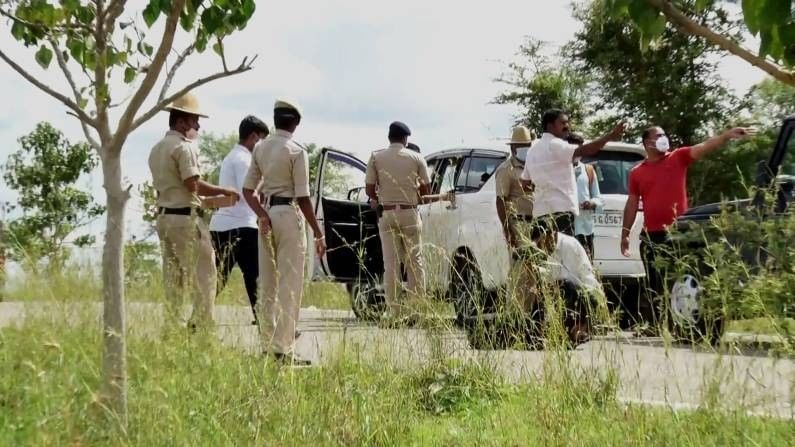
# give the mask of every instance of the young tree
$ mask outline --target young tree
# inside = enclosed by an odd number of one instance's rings
[[[708,9],[717,8],[720,1],[712,0],[605,0],[608,9],[614,17],[627,18],[640,30],[640,44],[645,48],[665,31],[666,22],[670,22],[682,33],[698,37],[728,53],[735,55],[764,71],[773,78],[791,86],[795,86],[795,16],[792,0],[745,0],[741,2],[744,21],[746,31],[760,39],[760,46],[757,52],[747,49],[735,38],[695,20],[686,11],[691,8],[698,11]]]
[[[67,239],[79,228],[91,222],[105,211],[103,207],[94,203],[91,193],[82,191],[74,186],[81,175],[90,173],[96,166],[98,161],[91,147],[85,143],[71,144],[62,133],[45,122],[38,124],[33,132],[19,139],[21,149],[9,156],[3,177],[10,188],[19,193],[18,207],[22,209],[22,216],[8,222],[7,236],[13,259],[30,261],[34,264],[42,258],[47,258],[51,267],[57,267],[65,254],[63,246]],[[93,236],[85,235],[75,239],[73,244],[79,247],[90,245],[95,241]]]
[[[255,0],[149,0],[143,11],[133,11],[125,0],[8,0],[0,4],[0,13],[7,19],[12,36],[27,47],[35,49],[35,61],[46,70],[54,61],[70,88],[67,92],[58,91],[0,49],[0,58],[27,81],[66,107],[68,113],[79,120],[87,140],[100,156],[107,202],[107,217],[103,256],[103,389],[101,394],[118,417],[122,426],[127,424],[127,388],[123,268],[124,216],[131,189],[122,184],[121,151],[129,135],[175,99],[187,92],[209,82],[251,70],[254,59],[244,58],[239,65],[229,67],[224,52],[224,38],[245,27],[255,8]],[[208,45],[220,56],[221,69],[172,92],[170,88],[177,71],[191,54],[204,52]],[[141,109],[166,68],[164,78],[153,105],[147,109]],[[174,52],[175,37],[180,31],[188,36],[189,44],[178,52]],[[162,15],[164,22],[153,37],[148,33]],[[111,108],[119,107],[117,119],[111,119]]]
[[[520,107],[521,113],[515,124],[527,126],[540,132],[541,117],[546,110],[557,108],[567,111],[572,121],[576,123],[583,123],[591,111],[588,75],[576,70],[571,61],[562,54],[551,57],[543,55],[544,43],[529,37],[526,42],[520,46],[517,56],[519,61],[509,63],[507,73],[502,74],[496,81],[507,86],[507,90],[499,94],[495,99],[496,104],[515,104]]]

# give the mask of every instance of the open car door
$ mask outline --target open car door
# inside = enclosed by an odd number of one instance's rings
[[[315,212],[326,239],[327,249],[326,253],[320,261],[320,268],[315,270],[315,277],[324,277],[334,281],[348,283],[378,283],[383,274],[383,258],[378,229],[376,212],[370,208],[365,191],[365,178],[366,164],[352,155],[329,148],[323,148],[320,156],[314,195]]]

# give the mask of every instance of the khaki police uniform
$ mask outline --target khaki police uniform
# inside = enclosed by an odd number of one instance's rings
[[[420,154],[408,149],[400,143],[393,143],[388,148],[372,153],[367,166],[365,183],[377,185],[378,199],[384,210],[378,223],[384,262],[384,285],[387,304],[393,313],[400,310],[397,299],[401,262],[406,266],[409,292],[415,297],[422,297],[425,293],[425,276],[420,247],[422,226],[417,207],[419,200],[418,188],[420,184],[430,184],[427,164]]]
[[[294,198],[309,196],[308,169],[308,157],[306,151],[292,140],[292,133],[277,129],[254,147],[251,165],[242,188],[260,191],[271,223],[271,232],[267,235],[259,234],[259,278],[260,282],[258,306],[260,331],[265,351],[274,354],[291,354],[298,320],[304,285],[306,244],[305,220]]]
[[[198,156],[190,140],[177,131],[170,130],[151,150],[148,162],[157,196],[158,213],[156,227],[161,246],[165,292],[173,315],[178,315],[185,290],[191,295],[193,311],[190,321],[194,324],[212,324],[214,299],[216,291],[216,276],[215,257],[207,224],[201,219],[200,199],[184,185],[184,180],[201,175]]]

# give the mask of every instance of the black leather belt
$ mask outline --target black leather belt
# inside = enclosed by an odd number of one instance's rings
[[[158,207],[158,214],[183,215],[189,216],[193,213],[200,217],[204,217],[204,211],[200,208],[184,207],[180,208],[176,208]]]
[[[290,197],[285,197],[271,196],[269,199],[269,205],[271,206],[288,205],[292,205],[295,201],[295,199]]]

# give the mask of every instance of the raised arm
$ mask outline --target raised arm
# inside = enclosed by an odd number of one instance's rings
[[[712,137],[699,144],[692,147],[691,152],[691,157],[695,160],[699,160],[713,152],[731,140],[751,137],[756,134],[756,130],[752,128],[737,127],[724,132],[717,136]]]
[[[609,132],[601,137],[584,145],[579,146],[574,152],[573,158],[576,158],[586,156],[595,156],[609,141],[617,139],[623,135],[627,124],[623,121],[621,121]]]

